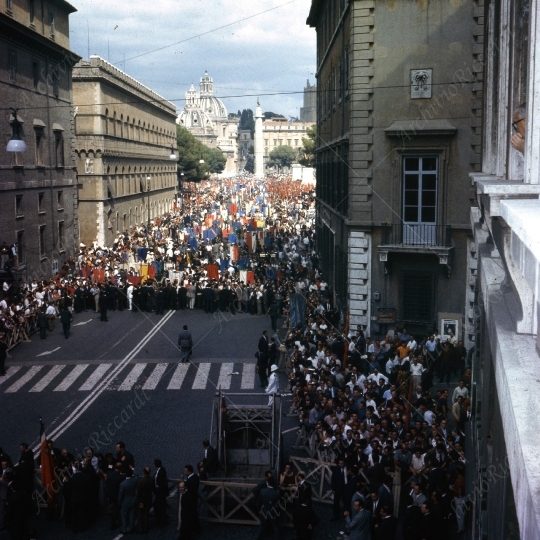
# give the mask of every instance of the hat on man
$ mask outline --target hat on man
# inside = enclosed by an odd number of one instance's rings
[[[271,372],[274,372],[278,370],[278,366],[274,364],[273,364],[270,369]]]

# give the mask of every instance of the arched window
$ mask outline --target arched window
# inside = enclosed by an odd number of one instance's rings
[[[107,107],[105,110],[105,134],[108,135],[109,135],[109,120],[108,115],[109,117],[109,111]]]

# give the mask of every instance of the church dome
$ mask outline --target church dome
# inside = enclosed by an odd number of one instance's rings
[[[228,118],[228,116],[226,108],[222,101],[213,94],[213,80],[206,71],[205,74],[200,81],[200,90],[199,105],[203,112],[209,116],[213,121],[226,122]]]
[[[213,132],[213,125],[212,121],[207,114],[206,114],[200,109],[195,108],[191,109],[184,109],[177,118],[177,123],[191,131],[197,131],[201,133],[208,132]]]

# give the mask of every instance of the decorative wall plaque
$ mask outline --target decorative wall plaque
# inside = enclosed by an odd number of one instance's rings
[[[416,69],[411,71],[411,99],[424,99],[432,97],[432,69]]]

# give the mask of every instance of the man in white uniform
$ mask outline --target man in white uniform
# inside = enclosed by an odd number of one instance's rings
[[[274,394],[279,392],[279,383],[277,371],[278,371],[278,366],[274,364],[270,367],[271,373],[269,380],[269,383],[265,391],[269,396],[269,400],[268,405],[271,406],[274,400]]]

